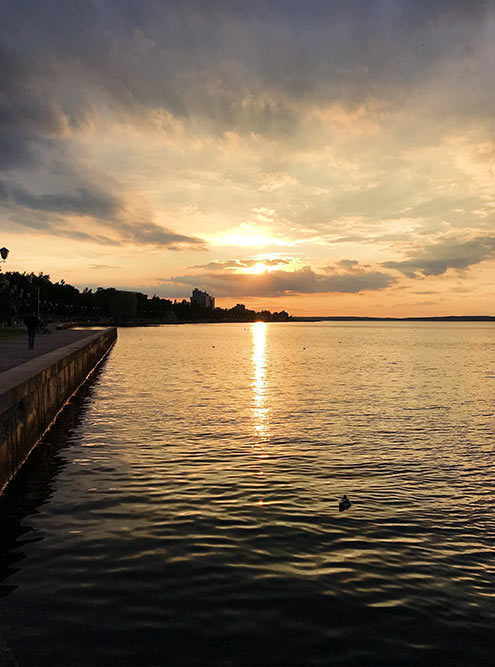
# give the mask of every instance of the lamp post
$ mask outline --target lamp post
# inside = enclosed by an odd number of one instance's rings
[[[8,282],[5,278],[0,278],[0,325],[3,329],[4,325],[4,293],[8,288]]]
[[[2,329],[4,325],[3,312],[4,289],[9,287],[7,281],[3,281],[1,286],[0,307],[0,313],[1,323]],[[1,261],[4,262],[7,258],[9,251],[6,247],[0,248],[0,253]]]

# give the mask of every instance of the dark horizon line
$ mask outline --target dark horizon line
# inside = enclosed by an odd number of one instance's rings
[[[290,321],[495,321],[495,316],[483,315],[466,316],[468,315],[456,316],[425,316],[391,317],[351,316],[291,316]]]

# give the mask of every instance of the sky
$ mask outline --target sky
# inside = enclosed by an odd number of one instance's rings
[[[293,315],[417,316],[495,314],[495,2],[467,1],[198,0],[60,0],[0,0],[0,245],[11,250],[2,270],[43,272],[81,288],[116,287],[174,299],[188,298],[195,287],[209,292],[221,308],[243,303],[254,309],[286,310]]]

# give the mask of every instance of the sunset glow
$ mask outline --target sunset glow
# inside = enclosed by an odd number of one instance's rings
[[[229,307],[242,300],[246,307],[284,309],[295,315],[434,315],[493,314],[495,241],[493,114],[495,10],[494,3],[352,2],[191,2],[133,3],[126,12],[120,3],[8,2],[1,7],[2,34],[1,53],[6,105],[2,139],[0,193],[1,244],[11,250],[3,270],[44,272],[81,288],[114,287],[177,299],[188,298],[194,286],[213,295],[218,306]],[[260,254],[284,253],[284,264],[251,263]]]
[[[251,267],[245,269],[245,272],[248,273],[256,274],[260,274],[264,273],[269,270],[269,267],[260,262],[257,263]]]

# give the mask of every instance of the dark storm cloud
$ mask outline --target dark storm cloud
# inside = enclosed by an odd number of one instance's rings
[[[450,94],[438,97],[448,102],[449,118],[469,107],[471,115],[492,114],[491,84],[495,83],[489,56],[493,49],[488,19],[495,17],[495,4],[487,2],[402,0],[367,2],[352,0],[342,3],[314,0],[278,2],[272,1],[140,1],[98,2],[90,0],[3,0],[0,10],[0,168],[7,168],[37,159],[54,143],[63,142],[64,127],[80,128],[104,108],[141,118],[145,111],[165,110],[182,119],[202,118],[213,131],[235,130],[291,138],[299,122],[301,107],[337,103],[353,107],[370,98],[386,98],[390,105],[402,104],[432,80]]]
[[[77,188],[74,192],[61,194],[46,194],[36,195],[18,187],[7,189],[11,203],[33,210],[53,212],[60,214],[69,214],[88,215],[99,218],[111,218],[117,214],[119,207],[119,203],[115,197],[97,190],[84,187]]]
[[[70,193],[54,194],[34,194],[20,187],[9,185],[0,180],[0,203],[12,222],[56,235],[79,240],[95,241],[106,244],[119,244],[125,242],[131,242],[141,245],[151,245],[177,250],[187,247],[203,248],[205,244],[202,239],[179,234],[167,228],[150,221],[128,220],[129,213],[125,211],[124,204],[112,195],[90,187],[81,187]],[[74,228],[73,224],[64,219],[64,215],[88,216],[98,223],[108,233],[115,232],[118,239],[113,239],[104,234],[87,233]]]
[[[9,94],[2,106],[14,144],[10,148],[10,159],[23,156],[18,130],[25,129],[28,145],[38,137],[59,132],[62,119],[77,127],[104,101],[125,113],[142,113],[143,109],[164,109],[179,117],[201,116],[210,120],[214,128],[288,135],[299,122],[293,102],[308,104],[317,101],[359,104],[368,97],[387,96],[392,101],[437,73],[437,67],[456,60],[463,64],[488,37],[482,30],[494,7],[488,2],[354,1],[339,3],[315,0],[291,2],[182,2],[124,1],[103,3],[79,0],[10,1],[3,2],[0,16],[4,26],[0,54],[3,64],[2,89]],[[479,113],[492,111],[490,92],[480,85],[491,70],[477,69],[465,83],[471,88],[471,96],[457,95]]]
[[[101,233],[93,231],[87,233],[70,225],[61,217],[55,214],[19,208],[11,208],[3,206],[1,211],[5,220],[11,225],[16,225],[19,230],[41,232],[56,237],[65,238],[73,240],[97,243],[101,245],[111,245],[115,246],[120,245],[120,242]]]
[[[125,240],[137,243],[141,245],[152,245],[166,247],[170,250],[180,250],[186,247],[193,247],[198,250],[206,247],[204,241],[199,238],[178,234],[169,229],[156,224],[152,222],[128,222],[117,220],[113,222],[112,226],[118,233]]]
[[[43,85],[39,85],[36,75],[36,62],[32,62],[29,57],[21,55],[23,50],[22,41],[16,43],[16,49],[9,45],[5,30],[0,35],[0,170],[8,169],[15,166],[28,164],[36,159],[37,152],[46,148],[48,141],[63,130],[63,116]],[[2,9],[0,9],[0,21],[2,17]]]
[[[420,252],[412,253],[409,259],[401,261],[389,261],[382,264],[385,268],[397,270],[409,277],[413,278],[442,275],[449,269],[464,270],[483,261],[495,257],[495,237],[482,237],[464,242],[458,242],[447,240],[436,243]]]
[[[376,291],[384,289],[394,283],[395,279],[391,276],[382,272],[340,273],[329,275],[318,274],[312,271],[310,267],[306,267],[300,270],[291,272],[276,270],[262,274],[222,273],[207,273],[199,275],[189,275],[179,276],[164,280],[163,282],[194,286],[198,286],[222,297],[268,297],[289,296],[299,294],[328,293],[358,293],[364,291]]]

